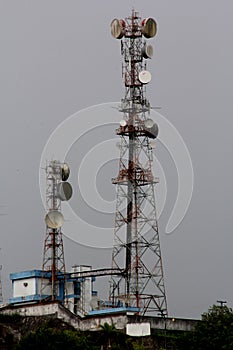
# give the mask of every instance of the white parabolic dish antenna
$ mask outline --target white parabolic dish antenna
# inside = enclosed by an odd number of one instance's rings
[[[152,128],[155,123],[154,122],[152,119],[147,119],[145,122],[145,127],[149,129]]]
[[[59,211],[53,210],[49,212],[48,212],[45,218],[46,225],[50,228],[54,229],[59,228],[63,225],[64,221],[64,219],[63,215]]]
[[[139,80],[141,83],[146,84],[150,82],[151,80],[151,73],[149,72],[150,71],[144,70],[140,72],[139,75]]]
[[[124,127],[125,126],[127,125],[126,121],[124,119],[120,121],[120,126]]]

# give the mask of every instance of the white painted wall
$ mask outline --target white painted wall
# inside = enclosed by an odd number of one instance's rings
[[[67,282],[66,284],[67,294],[69,295],[74,294],[74,291],[73,282]]]
[[[89,278],[85,278],[84,282],[81,282],[81,293],[80,304],[81,312],[88,313],[90,310],[91,312],[91,305],[90,305],[92,298],[92,286],[91,277],[87,277]],[[72,266],[72,272],[78,272],[91,271],[92,267],[90,266],[82,265]]]
[[[91,311],[91,307],[92,291],[92,284],[91,279],[92,281],[91,276],[90,278],[86,278],[84,283],[85,293],[85,310],[88,314],[89,311]]]
[[[32,277],[34,278],[28,278],[20,280],[17,280],[13,281],[13,297],[25,297],[27,296],[36,294],[36,278]]]

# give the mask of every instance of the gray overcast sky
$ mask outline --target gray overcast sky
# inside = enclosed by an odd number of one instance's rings
[[[124,93],[121,71],[120,42],[111,38],[109,25],[113,18],[123,18],[131,14],[132,5],[144,17],[153,17],[157,19],[159,30],[155,40],[151,41],[155,51],[154,56],[148,66],[153,78],[148,90],[148,97],[152,105],[162,106],[162,114],[173,123],[184,139],[190,152],[194,168],[195,183],[192,201],[187,214],[177,229],[170,236],[163,233],[173,206],[177,188],[177,177],[172,160],[162,146],[158,145],[157,156],[163,165],[168,184],[168,199],[159,223],[169,314],[179,317],[197,317],[218,299],[228,300],[228,306],[233,306],[233,211],[233,165],[232,161],[233,145],[233,120],[232,116],[233,104],[233,48],[232,44],[233,30],[233,4],[231,0],[218,1],[214,0],[196,1],[179,0],[117,1],[50,1],[6,1],[0,0],[0,93],[1,97],[0,110],[1,123],[0,144],[2,169],[0,187],[0,211],[8,214],[1,217],[1,244],[0,260],[3,267],[3,289],[5,301],[11,294],[8,273],[41,267],[45,233],[44,212],[38,184],[40,159],[42,151],[52,131],[67,117],[83,108],[101,103],[120,100]],[[65,251],[67,268],[76,263],[91,264],[98,267],[111,265],[111,250],[97,249],[85,247],[65,238]],[[84,141],[71,151],[68,157],[72,167],[71,183],[76,188],[79,153],[87,146]],[[99,176],[97,183],[103,196],[107,196]],[[103,180],[107,179],[106,173],[111,177],[111,170],[107,167]]]

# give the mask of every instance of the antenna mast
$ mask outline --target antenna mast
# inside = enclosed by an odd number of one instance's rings
[[[45,218],[46,226],[46,235],[44,244],[43,267],[42,265],[43,281],[41,287],[41,297],[45,297],[47,293],[50,296],[52,301],[57,300],[64,301],[65,295],[66,274],[62,232],[61,227],[65,221],[61,212],[61,201],[65,201],[70,199],[72,195],[72,187],[66,180],[68,179],[70,171],[67,164],[55,160],[47,163],[46,168],[46,207],[47,213]],[[63,286],[63,294],[61,295],[59,288],[60,281]],[[44,278],[49,276],[49,280]]]
[[[167,314],[167,307],[160,246],[157,219],[154,190],[154,186],[159,180],[152,175],[152,156],[153,148],[151,140],[156,138],[158,134],[158,125],[148,117],[150,112],[150,104],[146,97],[146,84],[150,82],[152,76],[146,69],[146,60],[151,58],[153,54],[153,47],[147,44],[143,37],[148,39],[155,36],[157,29],[156,22],[151,17],[142,21],[137,12],[133,10],[131,16],[122,20],[114,19],[111,24],[111,32],[113,37],[121,39],[122,72],[125,88],[125,95],[121,102],[120,110],[123,114],[123,118],[120,122],[120,127],[115,131],[121,138],[119,169],[118,176],[111,181],[117,186],[117,199],[115,219],[114,242],[112,257],[112,268],[121,268],[124,261],[125,274],[121,276],[113,276],[110,285],[110,299],[113,306],[123,305],[140,308],[140,314],[153,313]]]

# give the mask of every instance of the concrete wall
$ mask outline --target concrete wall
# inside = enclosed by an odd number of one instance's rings
[[[146,316],[140,317],[140,316],[136,318],[131,316],[128,316],[128,320],[130,323],[139,322],[149,322],[151,326],[151,329],[164,330],[164,329],[171,330],[185,331],[189,331],[193,330],[198,320],[187,319],[173,318],[152,317],[148,317]]]
[[[0,313],[9,314],[17,313],[23,316],[38,316],[53,315],[74,327],[75,329],[84,330],[99,330],[101,325],[102,325],[106,322],[109,324],[115,324],[116,328],[120,330],[124,330],[127,323],[149,322],[152,330],[165,330],[163,329],[171,330],[188,331],[192,330],[197,322],[197,320],[178,319],[168,318],[166,320],[159,317],[150,317],[134,316],[130,316],[126,314],[116,314],[96,316],[81,318],[75,315],[58,303],[50,303],[46,304],[35,304],[26,306],[22,304],[21,306],[14,307],[10,306],[3,309],[0,309]]]

